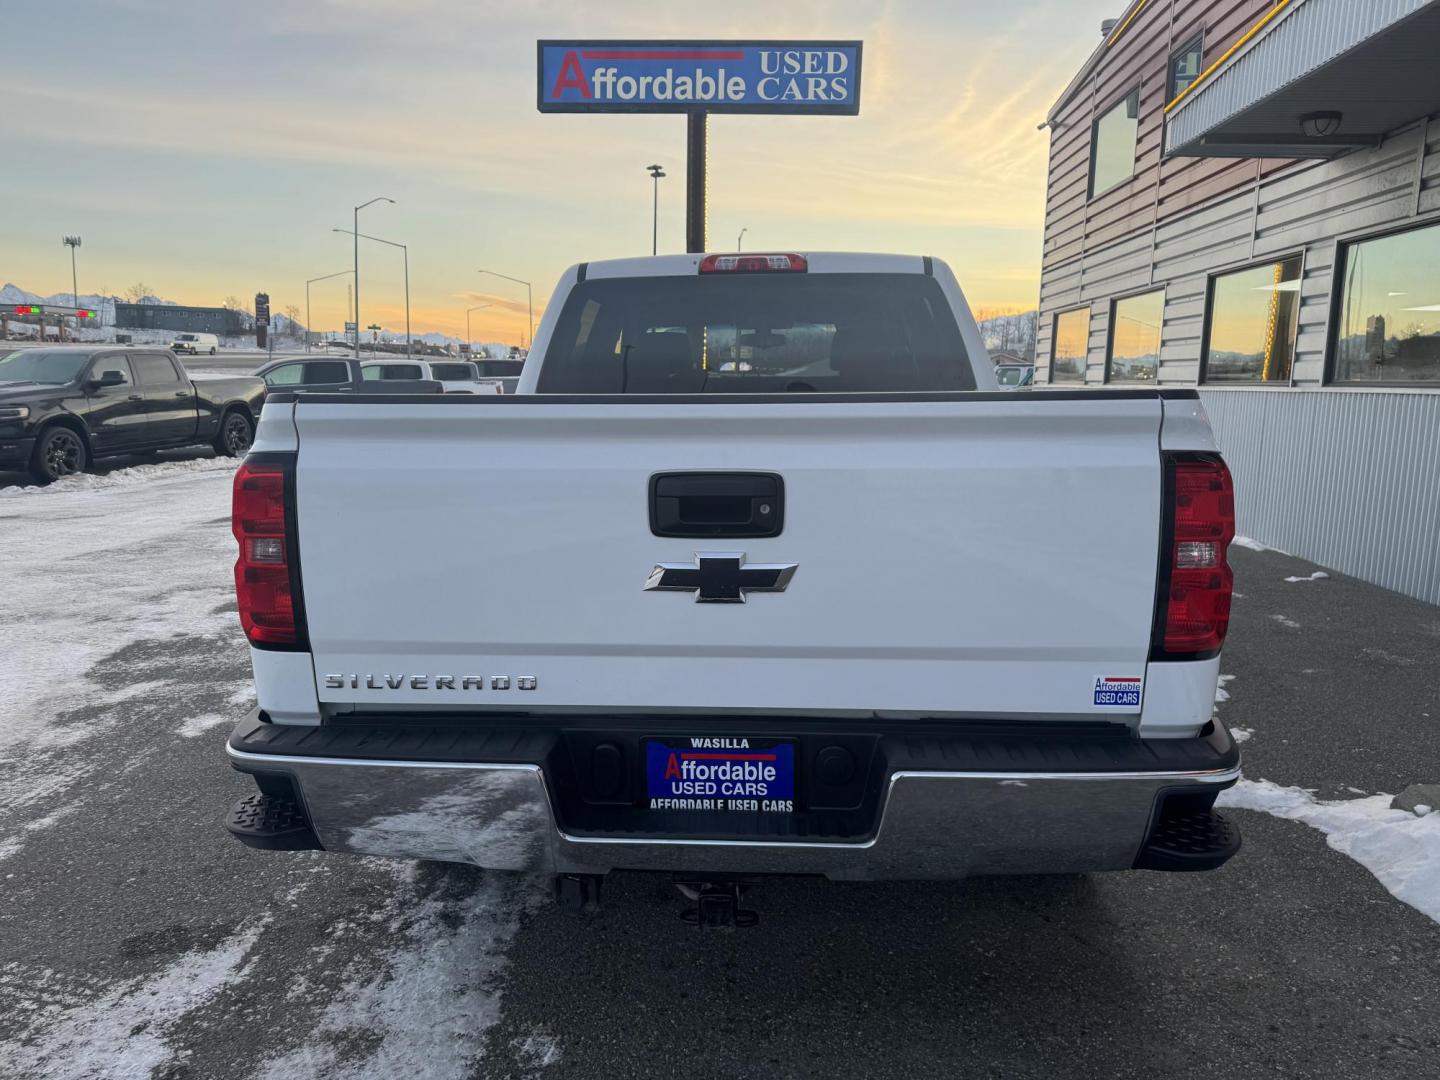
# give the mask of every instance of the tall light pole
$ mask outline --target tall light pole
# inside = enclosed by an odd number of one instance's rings
[[[495,305],[488,303],[470,308],[466,310],[466,342],[473,357],[473,339],[471,335],[470,324],[470,316],[472,312],[484,309]]]
[[[748,227],[742,227],[738,236],[737,237],[737,252],[742,251],[743,238],[744,234],[748,231]]]
[[[659,164],[653,164],[647,167],[653,181],[652,216],[652,256],[658,254],[658,180],[667,176]]]
[[[408,247],[403,244],[364,234],[354,233],[358,244],[358,238],[363,238],[402,249],[404,264],[404,280],[406,319],[407,358],[412,356],[410,320],[410,303],[408,281]],[[350,230],[333,229],[332,232],[343,233],[351,232]]]
[[[72,260],[72,298],[73,306],[78,308],[78,280],[76,270],[76,250],[81,244],[81,237],[77,235],[67,235],[62,238],[63,244],[70,248]]]
[[[533,311],[533,297],[531,284],[527,281],[489,270],[481,269],[476,272],[499,277],[516,283],[525,285],[527,289],[527,301],[529,312],[529,343],[533,345],[534,324]]]
[[[353,273],[351,269],[307,280],[305,284],[306,306],[306,352],[310,352],[310,335],[313,331],[311,320],[310,295],[310,285],[314,282],[321,281]]]
[[[360,355],[360,302],[358,268],[358,215],[359,211],[377,202],[383,201],[394,204],[395,200],[385,197],[377,197],[354,207],[353,220],[354,247],[353,258],[354,286],[355,356],[358,361]]]

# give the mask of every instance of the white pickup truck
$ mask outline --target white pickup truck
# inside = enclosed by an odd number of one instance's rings
[[[561,278],[514,396],[271,395],[235,485],[238,607],[252,650],[259,708],[229,738],[229,760],[260,787],[231,811],[229,830],[248,845],[443,860],[554,875],[563,900],[591,903],[605,873],[626,869],[673,872],[705,924],[736,922],[740,889],[762,874],[824,875],[839,879],[960,879],[967,875],[1215,868],[1236,852],[1240,838],[1212,803],[1239,775],[1239,750],[1212,708],[1231,598],[1232,485],[1194,390],[1147,387],[1002,392],[954,275],[933,258],[815,253],[672,256],[579,264]]]
[[[475,363],[464,361],[426,361],[398,358],[393,359],[364,361],[360,364],[364,382],[394,382],[397,393],[406,390],[405,383],[426,382],[440,382],[442,394],[503,394],[503,383],[498,379],[482,379]]]

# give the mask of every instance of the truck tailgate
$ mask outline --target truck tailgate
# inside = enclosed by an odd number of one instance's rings
[[[333,707],[633,713],[930,715],[1060,719],[1132,718],[1140,707],[1097,703],[1096,680],[1143,678],[1151,634],[1161,510],[1160,399],[1157,394],[959,395],[920,400],[563,400],[527,399],[298,401],[298,541],[319,698]],[[651,533],[650,477],[672,471],[762,472],[784,478],[784,527],[765,539],[666,539]],[[693,593],[644,588],[657,563],[693,564],[697,552],[741,552],[747,563],[797,564],[784,592],[751,592],[746,603],[696,603]]]

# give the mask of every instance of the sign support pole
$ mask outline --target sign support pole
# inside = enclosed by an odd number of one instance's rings
[[[687,201],[686,228],[686,250],[690,253],[704,253],[706,246],[706,235],[707,127],[708,113],[704,110],[695,110],[687,113],[687,164],[686,179]]]

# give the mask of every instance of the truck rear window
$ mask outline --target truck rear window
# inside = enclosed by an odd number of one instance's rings
[[[591,280],[578,284],[569,294],[544,358],[538,388],[541,393],[632,394],[949,391],[975,389],[972,371],[951,308],[935,279],[918,274],[785,274],[674,276]]]

